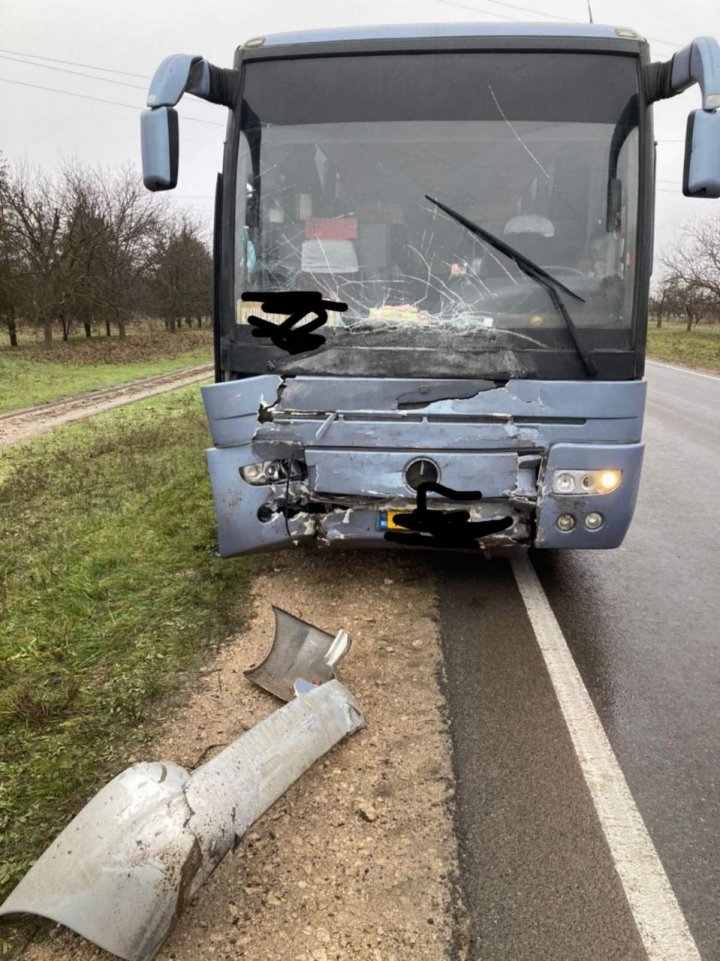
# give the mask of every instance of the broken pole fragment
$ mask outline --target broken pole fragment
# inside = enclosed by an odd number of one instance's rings
[[[346,736],[365,726],[364,718],[352,696],[336,679],[317,686],[297,682],[296,696],[192,773],[173,763],[139,763],[124,771],[98,792],[37,861],[0,908],[0,916],[34,914],[62,924],[126,961],[148,961],[158,952],[190,898],[257,819],[320,757]]]
[[[255,684],[284,701],[294,698],[296,681],[302,680],[317,684],[325,683],[335,678],[334,668],[350,649],[351,641],[346,631],[342,629],[332,635],[273,605],[272,609],[275,617],[275,635],[271,649],[263,661],[243,673]]]

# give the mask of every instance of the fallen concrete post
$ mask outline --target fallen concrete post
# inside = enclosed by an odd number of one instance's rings
[[[336,679],[318,686],[298,680],[295,697],[192,773],[173,763],[137,763],[102,788],[35,863],[0,908],[0,915],[35,914],[58,922],[127,961],[146,961],[158,951],[190,898],[255,821],[320,757],[347,735],[364,726],[364,719],[352,696]]]

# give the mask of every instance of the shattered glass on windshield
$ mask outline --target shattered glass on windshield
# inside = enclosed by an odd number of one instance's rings
[[[419,109],[408,92],[391,94],[397,102],[386,119],[366,119],[373,108],[359,104],[357,119],[345,119],[351,108],[332,103],[326,88],[302,106],[284,104],[275,124],[246,109],[239,148],[235,247],[237,324],[262,316],[261,304],[249,302],[248,291],[312,291],[348,305],[347,312],[330,315],[324,331],[330,341],[351,343],[359,335],[371,335],[371,344],[403,346],[403,337],[430,347],[452,348],[462,342],[513,349],[567,346],[567,327],[547,292],[496,247],[449,219],[425,195],[436,197],[542,267],[577,296],[571,311],[575,327],[609,332],[608,347],[627,346],[633,300],[638,164],[637,128],[615,104],[606,105],[595,117],[562,119],[546,101],[555,87],[568,85],[567,75],[546,81],[538,110],[517,99],[517,84],[504,83],[502,71],[478,90],[481,118],[458,119],[448,107],[448,119],[417,118]],[[317,76],[338,68],[316,65]],[[628,97],[617,95],[617,103],[627,106]],[[448,60],[441,54],[427,61]]]

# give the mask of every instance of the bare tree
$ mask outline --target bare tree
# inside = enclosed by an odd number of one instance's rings
[[[99,304],[116,326],[120,337],[125,338],[127,319],[140,307],[142,284],[151,267],[154,253],[154,242],[165,208],[146,193],[138,176],[126,167],[111,177],[96,171],[95,180],[100,201],[99,216],[105,225],[104,237],[94,264],[93,282]]]
[[[68,339],[74,324],[82,324],[87,337],[91,336],[93,324],[102,319],[109,336],[114,326],[124,339],[129,318],[141,312],[162,317],[171,332],[183,318],[190,325],[210,312],[212,271],[210,257],[198,222],[189,215],[173,211],[166,200],[146,194],[138,176],[128,167],[115,172],[70,164],[54,178],[22,166],[9,170],[0,161],[0,313],[13,345],[17,345],[17,318],[41,328],[47,348],[52,344],[54,325],[59,324],[64,341]]]
[[[174,332],[184,317],[189,326],[196,317],[200,326],[203,316],[207,316],[211,310],[212,292],[212,261],[208,248],[202,238],[202,229],[198,221],[187,213],[168,215],[157,235],[153,270],[150,285],[152,300],[155,309],[164,319],[169,331]]]
[[[704,316],[716,317],[720,300],[720,221],[716,219],[687,225],[676,248],[668,253],[662,260],[667,272],[665,284],[674,295],[681,294],[688,330]]]
[[[22,295],[22,286],[20,278],[22,271],[22,265],[17,251],[12,242],[12,235],[3,198],[8,188],[8,176],[7,163],[0,157],[0,315],[9,337],[10,346],[14,347],[18,346],[17,331],[17,315]]]
[[[49,178],[33,175],[25,165],[10,173],[0,186],[0,200],[6,243],[14,249],[21,263],[21,277],[26,281],[25,288],[27,294],[25,309],[28,319],[42,328],[45,345],[49,347],[52,341],[52,328],[56,305],[60,294],[60,269],[64,253],[61,243],[65,213],[58,200],[55,185]]]
[[[93,320],[101,305],[105,286],[101,275],[103,261],[107,259],[107,248],[111,243],[112,229],[107,217],[106,192],[103,185],[107,175],[91,171],[79,165],[65,167],[63,174],[66,204],[73,211],[72,224],[73,234],[71,247],[72,251],[66,270],[66,290],[63,315],[63,338],[67,339],[66,331],[74,319],[82,324],[86,337],[91,338]]]
[[[651,299],[651,312],[656,320],[656,326],[660,328],[664,318],[674,318],[686,316],[686,305],[688,300],[685,282],[672,270],[668,269],[661,278]]]

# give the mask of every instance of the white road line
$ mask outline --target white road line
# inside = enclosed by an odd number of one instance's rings
[[[575,748],[576,753],[649,961],[700,961],[699,953],[663,867],[560,628],[535,571],[528,558],[512,561],[513,572]]]
[[[672,370],[715,381],[720,381],[720,376],[706,373],[687,368],[656,361],[646,360],[647,364]]]

